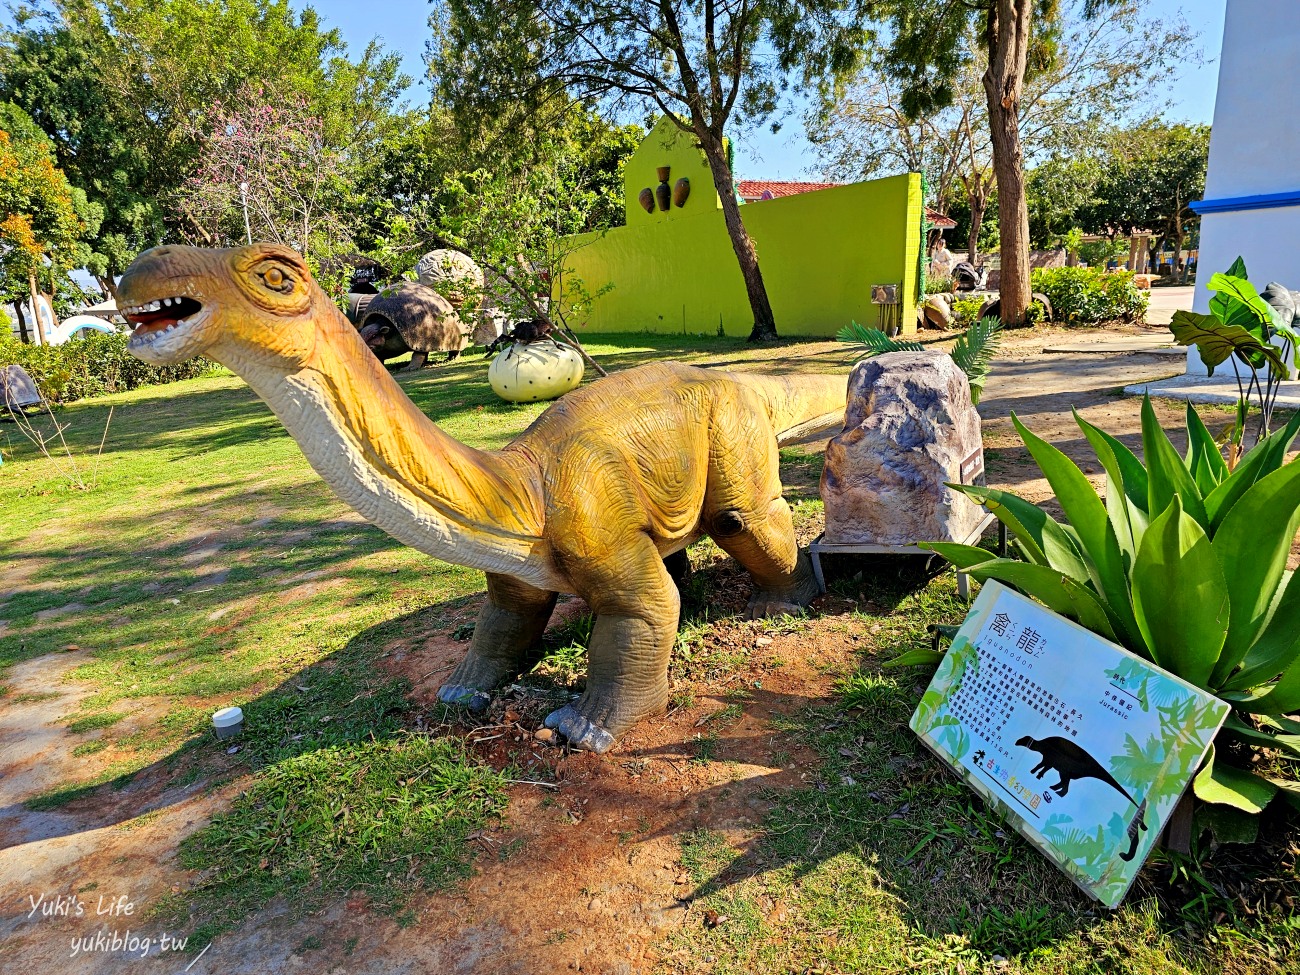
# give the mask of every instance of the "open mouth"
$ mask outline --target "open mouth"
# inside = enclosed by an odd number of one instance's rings
[[[164,333],[170,331],[198,313],[202,308],[201,303],[189,297],[177,296],[158,299],[139,306],[127,307],[123,310],[127,319],[134,327],[132,335],[137,338],[152,334]]]

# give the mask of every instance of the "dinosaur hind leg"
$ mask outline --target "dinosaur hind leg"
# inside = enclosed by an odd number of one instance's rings
[[[438,692],[438,699],[444,703],[465,705],[475,712],[485,710],[490,699],[490,691],[525,672],[534,662],[541,638],[556,602],[556,594],[535,588],[513,577],[488,573],[487,578],[487,597],[476,624],[469,652]]]
[[[570,575],[596,614],[590,643],[586,690],[580,699],[549,714],[545,725],[560,732],[575,747],[605,753],[622,733],[645,717],[663,711],[669,696],[668,665],[679,619],[680,601],[677,589],[650,539],[642,535],[613,546],[613,555],[572,565]]]
[[[663,557],[664,566],[680,593],[684,593],[692,578],[692,569],[689,557],[684,549]]]

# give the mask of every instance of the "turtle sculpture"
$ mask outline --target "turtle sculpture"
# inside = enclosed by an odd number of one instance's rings
[[[819,594],[808,556],[799,551],[778,471],[778,435],[797,436],[815,423],[843,416],[847,385],[844,376],[758,376],[663,362],[621,371],[568,394],[501,450],[478,450],[452,438],[419,410],[312,279],[303,258],[281,245],[257,244],[224,251],[165,245],[138,256],[119,283],[118,301],[134,328],[127,350],[145,362],[163,366],[204,354],[243,377],[283,422],[311,464],[342,499],[375,525],[428,555],[486,572],[487,596],[466,657],[440,688],[439,699],[481,712],[493,692],[529,670],[539,658],[542,635],[561,592],[580,595],[595,612],[585,692],[544,719],[574,746],[603,752],[638,721],[663,710],[669,698],[668,665],[679,625],[680,596],[664,559],[681,561],[685,547],[706,533],[749,571],[755,583],[748,611],[753,617],[795,612]]]
[[[361,308],[357,325],[362,339],[382,362],[408,353],[412,355],[406,370],[418,370],[426,364],[431,352],[448,351],[448,361],[457,358],[468,342],[461,320],[448,300],[426,286],[412,282],[401,282],[372,297]]]

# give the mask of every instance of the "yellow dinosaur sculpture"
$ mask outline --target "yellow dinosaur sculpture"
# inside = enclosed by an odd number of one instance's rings
[[[240,374],[281,419],[315,470],[361,515],[396,538],[436,558],[486,571],[487,595],[467,656],[439,692],[441,700],[482,710],[494,690],[530,668],[558,593],[576,593],[595,612],[586,692],[545,720],[574,746],[603,752],[632,724],[663,709],[668,699],[668,662],[679,618],[679,594],[663,562],[706,532],[754,576],[751,616],[798,610],[818,594],[806,555],[799,553],[778,475],[776,434],[843,411],[846,380],[833,377],[780,378],[730,374],[667,362],[628,370],[569,393],[502,451],[477,451],[449,437],[416,408],[310,276],[304,261],[287,247],[259,244],[225,251],[163,246],[138,256],[118,285],[118,302],[134,326],[128,351],[146,362],[166,365],[204,354]]]

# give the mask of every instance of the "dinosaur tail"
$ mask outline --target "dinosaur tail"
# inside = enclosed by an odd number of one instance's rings
[[[1129,802],[1140,809],[1140,804],[1123,787],[1120,783],[1103,770],[1102,776],[1097,776],[1127,798]]]
[[[816,435],[832,436],[842,428],[847,395],[847,375],[801,375],[782,377],[744,373],[729,373],[730,378],[754,390],[764,402],[779,444],[783,445],[812,438]]]

